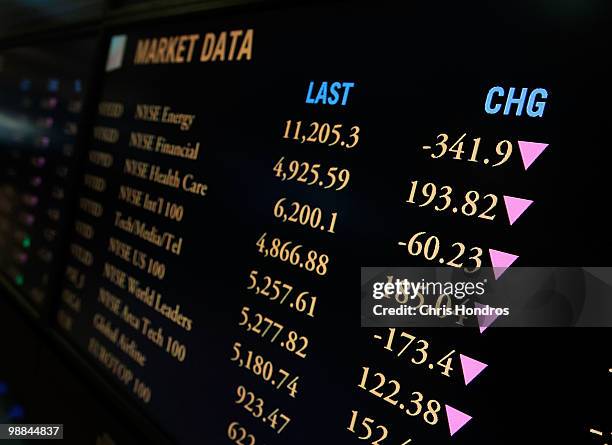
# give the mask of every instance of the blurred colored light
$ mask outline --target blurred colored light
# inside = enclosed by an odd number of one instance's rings
[[[14,405],[9,409],[8,413],[8,417],[11,419],[21,419],[23,418],[25,414],[24,409],[21,405]]]

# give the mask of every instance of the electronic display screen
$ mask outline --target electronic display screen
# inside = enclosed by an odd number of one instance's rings
[[[39,310],[49,306],[51,299],[57,295],[59,283],[57,278],[63,271],[65,236],[66,226],[71,220],[72,199],[77,161],[76,142],[80,126],[84,92],[89,74],[93,70],[94,38],[79,38],[70,40],[0,51],[0,269],[8,281]]]
[[[360,6],[334,3],[294,7],[264,7],[169,19],[111,29],[96,115],[85,153],[60,307],[56,314],[57,328],[177,443],[296,444],[328,443],[359,444],[589,443],[598,439],[588,429],[609,425],[610,364],[604,350],[610,309],[608,188],[609,151],[604,144],[609,102],[609,8],[600,2],[520,4],[482,2]],[[436,280],[438,267],[451,271],[454,279],[511,286],[529,318],[506,323],[503,316],[447,316],[448,326],[401,326],[386,318],[372,328],[371,313],[363,313],[364,291],[388,268],[422,268],[424,279]],[[546,275],[534,289],[518,287],[525,276],[540,278],[545,268],[568,268]],[[449,295],[437,295],[431,306],[455,306]],[[490,306],[486,298],[471,297],[470,308]],[[394,277],[384,272],[381,281],[393,284]],[[425,306],[411,297],[407,306]]]

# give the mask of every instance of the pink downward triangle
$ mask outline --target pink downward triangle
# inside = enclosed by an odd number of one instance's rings
[[[481,334],[499,317],[494,313],[488,315],[477,315],[477,319],[479,327],[479,330]],[[481,309],[488,308],[491,306],[481,304],[475,301],[475,307]]]
[[[525,170],[527,170],[531,164],[535,161],[548,146],[548,143],[540,143],[524,141],[518,141],[519,147]]]
[[[449,405],[445,404],[445,408],[447,416],[448,425],[449,425],[450,436],[452,436],[468,422],[472,419],[472,417],[456,409]]]
[[[533,202],[532,200],[524,199],[503,195],[510,224],[513,225],[514,223],[525,211]]]
[[[460,358],[464,379],[465,385],[467,385],[489,365],[464,355],[460,353]]]
[[[503,273],[520,257],[506,252],[490,249],[489,248],[489,252],[494,275],[496,280],[500,278]]]

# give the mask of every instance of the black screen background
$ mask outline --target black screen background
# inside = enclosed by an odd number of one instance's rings
[[[345,430],[353,408],[389,426],[398,444],[410,436],[414,443],[449,443],[444,420],[434,427],[402,415],[357,387],[361,366],[377,367],[406,386],[469,412],[475,418],[450,440],[460,443],[535,441],[585,443],[589,424],[605,420],[606,362],[602,347],[604,329],[492,329],[480,336],[475,329],[425,330],[421,333],[441,353],[453,349],[489,362],[489,369],[467,388],[456,371],[450,380],[390,358],[358,324],[357,275],[360,265],[415,265],[396,242],[422,229],[470,243],[521,253],[520,265],[607,266],[605,107],[610,93],[604,88],[610,72],[602,61],[609,39],[603,12],[595,2],[584,14],[558,15],[550,4],[524,6],[480,2],[460,5],[436,4],[401,9],[386,4],[379,8],[333,5],[226,15],[128,29],[127,61],[138,37],[254,27],[256,36],[253,62],[237,64],[221,63],[124,67],[105,76],[102,99],[124,102],[128,111],[138,103],[161,103],[199,115],[188,139],[203,142],[198,164],[150,155],[126,147],[130,128],[181,138],[180,132],[143,123],[98,121],[119,128],[123,138],[111,150],[116,158],[114,175],[107,174],[109,193],[95,198],[105,206],[105,217],[96,223],[97,233],[109,233],[136,246],[136,239],[112,227],[112,209],[118,208],[148,220],[150,216],[115,200],[118,184],[134,183],[184,202],[187,210],[181,225],[158,219],[157,224],[182,235],[186,241],[180,258],[154,251],[170,266],[163,284],[153,283],[170,301],[178,302],[195,321],[194,331],[184,338],[189,350],[187,362],[177,365],[140,340],[150,362],[141,376],[153,387],[153,401],[144,409],[181,443],[223,443],[228,422],[238,420],[263,443],[358,442]],[[511,229],[503,221],[487,224],[452,215],[440,216],[404,205],[410,181],[414,178],[531,198],[537,204]],[[449,160],[432,161],[418,148],[441,132],[477,134],[485,139],[545,140],[551,148],[525,173],[518,160],[494,171]],[[250,269],[277,276],[320,296],[317,319],[304,320],[245,291]],[[188,169],[209,183],[209,195],[201,199],[121,176],[122,156]],[[354,152],[335,151],[323,146],[294,144],[280,138],[287,118],[361,125],[361,141]],[[351,169],[350,189],[336,194],[278,181],[271,170],[281,156]],[[260,341],[236,326],[243,305],[283,321],[310,338],[309,356],[305,361]],[[488,116],[482,110],[487,89],[495,85],[546,88],[550,93],[544,118]],[[332,259],[329,273],[324,279],[259,256],[254,243],[263,232],[328,253]],[[301,375],[300,393],[294,400],[255,379],[228,360],[235,340]],[[272,216],[273,203],[282,196],[340,211],[335,237],[278,223]],[[279,436],[234,406],[234,388],[241,383],[293,417],[290,426]],[[91,331],[91,314],[105,310],[96,306],[97,287],[105,283],[100,270],[108,254],[106,235],[86,245],[97,258],[82,293],[84,306],[72,338],[84,346]],[[356,82],[348,107],[341,109],[305,105],[304,100],[309,80],[337,80]],[[108,260],[128,270],[117,258]]]

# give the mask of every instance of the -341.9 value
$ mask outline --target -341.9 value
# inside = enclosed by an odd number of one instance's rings
[[[423,150],[431,151],[430,157],[434,159],[445,158],[451,158],[457,160],[464,160],[468,162],[479,163],[493,167],[497,167],[506,163],[511,157],[513,150],[513,143],[507,140],[503,140],[497,143],[495,147],[495,151],[487,157],[483,154],[479,153],[481,141],[480,137],[474,138],[470,141],[466,141],[466,132],[454,139],[445,133],[441,133],[436,137],[436,142],[433,146],[427,145],[422,146]]]

